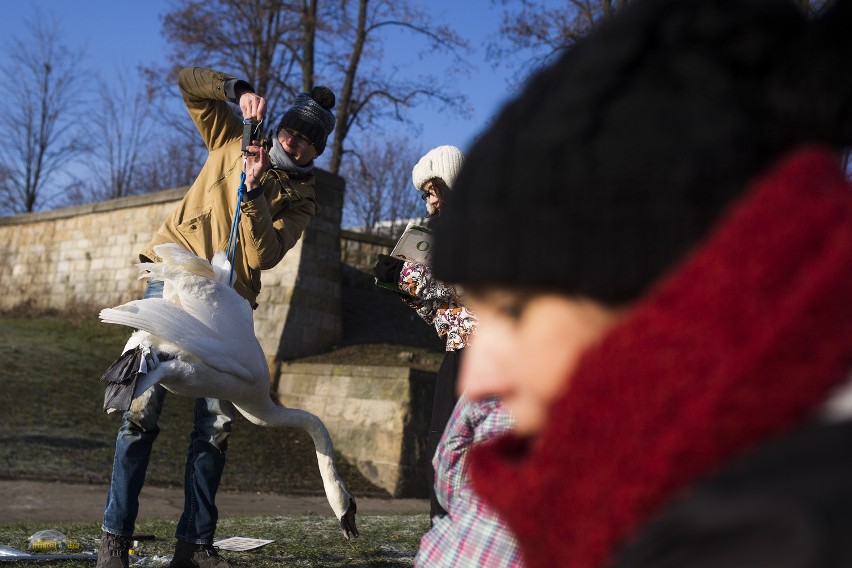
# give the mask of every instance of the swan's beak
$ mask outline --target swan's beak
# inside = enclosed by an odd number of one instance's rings
[[[357,508],[354,498],[350,497],[350,504],[342,518],[340,520],[341,527],[345,538],[349,540],[351,536],[358,537],[359,533],[356,525],[355,516]]]

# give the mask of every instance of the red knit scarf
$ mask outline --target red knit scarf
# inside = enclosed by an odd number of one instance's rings
[[[798,151],[753,185],[697,250],[653,291],[598,346],[587,353],[571,379],[570,391],[552,407],[550,420],[535,447],[511,436],[474,452],[470,469],[477,489],[507,521],[519,539],[528,566],[586,568],[605,566],[622,542],[676,493],[737,455],[805,421],[852,366],[852,191],[840,174],[837,159],[824,149]]]

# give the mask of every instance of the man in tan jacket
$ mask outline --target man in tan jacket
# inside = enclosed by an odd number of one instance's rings
[[[262,270],[273,268],[296,243],[310,219],[318,210],[315,194],[314,159],[323,152],[328,136],[334,128],[334,94],[327,87],[314,87],[310,93],[299,93],[267,141],[253,140],[243,155],[242,147],[243,121],[227,103],[238,103],[244,119],[264,120],[266,101],[246,82],[206,68],[184,68],[179,75],[179,85],[185,104],[210,153],[195,182],[140,256],[141,260],[158,260],[152,249],[156,244],[174,242],[209,261],[216,251],[227,250],[242,172],[245,167],[245,191],[241,201],[238,234],[233,261],[236,290],[256,308]],[[234,409],[230,402],[214,399],[197,399],[184,479],[185,507],[176,530],[177,543],[171,568],[202,567],[228,568],[234,565],[219,557],[212,545],[218,517],[215,496],[223,470]],[[106,503],[97,568],[127,568],[128,550],[138,511],[138,503],[166,392],[158,384],[135,399],[124,417],[118,433],[110,488]],[[162,296],[162,282],[150,282],[145,297]]]

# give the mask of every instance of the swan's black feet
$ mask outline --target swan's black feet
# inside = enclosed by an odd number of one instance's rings
[[[218,553],[212,545],[206,544],[196,544],[178,540],[176,546],[174,555],[169,568],[240,568],[238,565],[231,563],[218,555]]]
[[[350,504],[342,518],[340,520],[341,527],[345,538],[349,540],[350,536],[358,537],[359,533],[356,524],[355,518],[357,507],[354,498],[350,498]]]

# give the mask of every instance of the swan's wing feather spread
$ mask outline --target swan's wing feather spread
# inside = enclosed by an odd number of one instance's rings
[[[216,279],[228,280],[230,265],[223,253],[214,256],[216,267],[174,244],[164,249],[165,244],[156,246],[154,250],[165,253],[164,262],[139,264],[140,269],[147,270],[149,278],[161,280],[165,283],[163,297],[177,304],[209,328],[212,333],[219,334],[226,329],[242,334],[253,334],[253,318],[250,304],[230,286]],[[201,270],[202,264],[207,269]]]
[[[256,369],[249,369],[241,362],[241,358],[233,356],[233,349],[237,348],[234,337],[222,338],[212,335],[207,327],[179,307],[162,298],[149,298],[141,300],[135,300],[114,308],[108,308],[100,311],[100,319],[106,323],[113,323],[143,330],[162,340],[173,344],[210,366],[223,372],[230,373],[243,380],[252,381],[256,379]],[[250,339],[257,345],[257,339],[252,335]],[[266,364],[261,351],[260,359]]]

